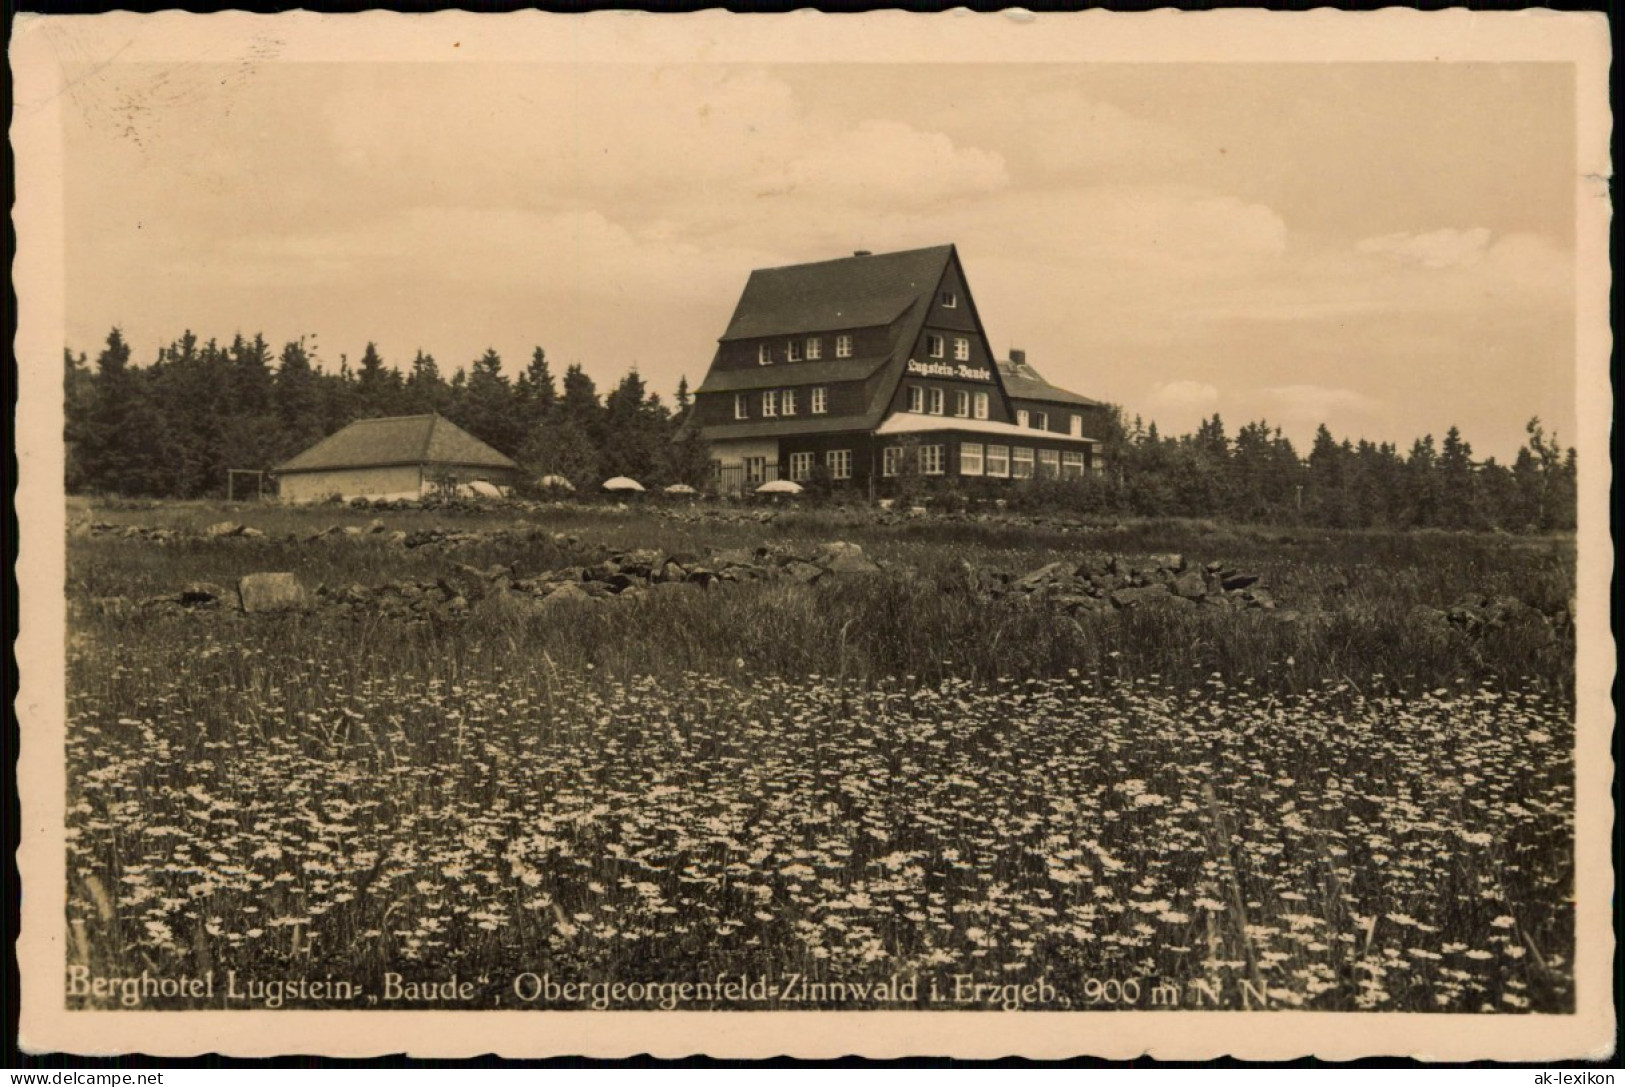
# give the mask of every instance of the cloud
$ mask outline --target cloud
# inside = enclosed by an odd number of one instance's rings
[[[1145,412],[1169,435],[1191,431],[1197,424],[1217,410],[1220,400],[1220,391],[1215,385],[1195,380],[1182,379],[1154,384],[1144,403]]]
[[[1217,405],[1220,391],[1212,384],[1189,380],[1160,383],[1153,388],[1151,396],[1157,404],[1181,409],[1206,408]]]
[[[786,188],[851,204],[931,204],[950,199],[987,193],[1006,187],[1010,179],[1002,156],[973,147],[960,148],[944,134],[923,132],[896,121],[870,119],[789,163],[783,174]]]
[[[1492,233],[1488,228],[1478,227],[1467,230],[1443,229],[1425,233],[1399,233],[1364,239],[1355,244],[1358,253],[1384,255],[1402,264],[1438,269],[1450,268],[1477,262],[1483,258],[1490,245]]]
[[[1266,417],[1283,424],[1292,432],[1325,423],[1339,423],[1338,432],[1342,432],[1361,419],[1373,416],[1385,408],[1384,401],[1350,388],[1307,384],[1290,384],[1260,389],[1261,406],[1266,408]]]

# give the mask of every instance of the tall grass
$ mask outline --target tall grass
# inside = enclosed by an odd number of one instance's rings
[[[1105,526],[1085,534],[1024,526],[830,525],[815,518],[713,526],[598,512],[556,518],[542,535],[415,551],[359,540],[287,541],[339,517],[280,510],[281,530],[264,540],[70,538],[69,961],[106,976],[236,970],[246,977],[341,976],[379,993],[383,972],[477,979],[479,1006],[516,1006],[510,979],[523,970],[596,981],[697,979],[720,971],[839,980],[897,976],[1050,984],[1058,1006],[1142,1006],[1156,984],[1270,1005],[1340,1010],[1561,1011],[1571,1007],[1572,644],[1534,619],[1470,637],[1428,612],[1470,592],[1517,595],[1545,610],[1568,604],[1574,560],[1562,541],[1215,532],[1199,524]],[[522,576],[632,546],[680,550],[818,542],[835,534],[897,566],[884,576],[745,583],[534,610],[493,594],[458,622],[412,622],[339,612],[247,617],[223,612],[106,614],[90,598],[146,595],[262,569],[292,569],[311,585],[455,576],[459,565],[516,564]],[[962,592],[964,561],[1021,570],[1086,550],[1174,551],[1261,571],[1296,621],[1257,612],[1155,609],[1075,616]],[[1137,980],[1141,1002],[1102,1004],[1102,979]],[[173,511],[125,511],[148,525]],[[202,524],[220,511],[183,510]]]

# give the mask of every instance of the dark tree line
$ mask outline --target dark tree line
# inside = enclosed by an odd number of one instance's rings
[[[1147,515],[1206,516],[1246,521],[1309,524],[1340,528],[1374,527],[1530,531],[1573,529],[1576,522],[1576,453],[1565,449],[1532,418],[1526,428],[1527,440],[1511,465],[1474,459],[1471,447],[1452,426],[1440,444],[1430,435],[1417,439],[1406,454],[1390,443],[1338,441],[1324,424],[1318,428],[1307,456],[1301,456],[1280,430],[1263,421],[1246,423],[1230,438],[1218,414],[1203,422],[1194,434],[1167,438],[1137,419],[1127,423],[1114,411],[1105,445],[1106,475],[1070,488],[1075,505]]]
[[[314,344],[301,338],[274,355],[262,336],[200,343],[190,331],[160,351],[150,365],[136,366],[120,331],[114,328],[95,361],[65,353],[67,484],[71,491],[192,498],[223,493],[226,468],[270,468],[358,418],[438,412],[520,463],[533,478],[557,474],[589,490],[611,475],[628,475],[649,485],[680,481],[703,486],[709,471],[707,451],[695,436],[674,442],[691,402],[685,380],[669,408],[633,368],[606,394],[574,363],[556,381],[544,349],[536,347],[521,375],[511,381],[494,349],[446,378],[434,357],[419,350],[403,371],[385,362],[370,342],[355,366],[343,355],[336,371],[316,366]],[[1306,457],[1264,421],[1246,423],[1231,437],[1217,414],[1190,435],[1169,438],[1113,409],[1104,446],[1105,476],[1075,483],[1036,481],[1009,494],[1021,500],[1105,511],[1358,527],[1542,530],[1574,528],[1576,515],[1576,458],[1534,420],[1512,465],[1477,459],[1454,426],[1438,444],[1431,435],[1417,440],[1405,454],[1389,443],[1339,441],[1321,425]]]
[[[437,412],[519,462],[531,476],[560,475],[585,488],[613,475],[628,475],[646,483],[703,482],[709,463],[697,440],[672,441],[690,402],[685,380],[669,408],[633,368],[604,396],[579,365],[569,365],[557,382],[543,348],[537,347],[519,378],[510,381],[494,349],[446,378],[434,357],[419,350],[404,371],[388,364],[370,342],[356,365],[343,355],[335,372],[315,365],[315,344],[303,337],[274,354],[263,338],[200,342],[190,331],[160,351],[149,365],[136,365],[121,332],[114,328],[96,359],[65,353],[67,484],[70,491],[193,498],[224,493],[227,468],[269,469],[356,419]]]

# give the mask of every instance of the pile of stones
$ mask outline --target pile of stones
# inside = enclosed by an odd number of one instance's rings
[[[706,590],[720,584],[783,579],[809,584],[827,577],[882,573],[883,568],[853,543],[834,542],[803,549],[781,547],[714,550],[703,556],[646,549],[615,552],[600,561],[521,576],[513,566],[498,564],[482,569],[456,562],[448,575],[429,580],[401,580],[378,585],[318,586],[308,593],[293,573],[284,572],[255,573],[241,578],[234,591],[210,582],[194,582],[177,592],[132,601],[123,597],[97,599],[91,603],[99,613],[124,615],[137,612],[262,614],[316,609],[382,615],[405,619],[452,620],[470,617],[483,601],[527,613],[542,612],[570,602],[628,600],[657,592]]]
[[[1260,575],[1235,570],[1218,561],[1199,567],[1188,565],[1181,554],[1153,555],[1139,560],[1095,552],[1078,561],[1057,561],[1020,576],[993,569],[964,564],[965,590],[987,599],[1008,599],[1051,606],[1070,614],[1147,607],[1277,610],[1276,601],[1260,583]]]

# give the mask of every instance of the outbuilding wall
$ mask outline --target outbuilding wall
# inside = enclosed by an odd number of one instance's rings
[[[279,496],[283,502],[299,504],[324,501],[336,495],[345,500],[360,497],[372,499],[416,499],[421,496],[422,470],[420,466],[394,466],[386,467],[338,469],[284,474],[279,478]]]

